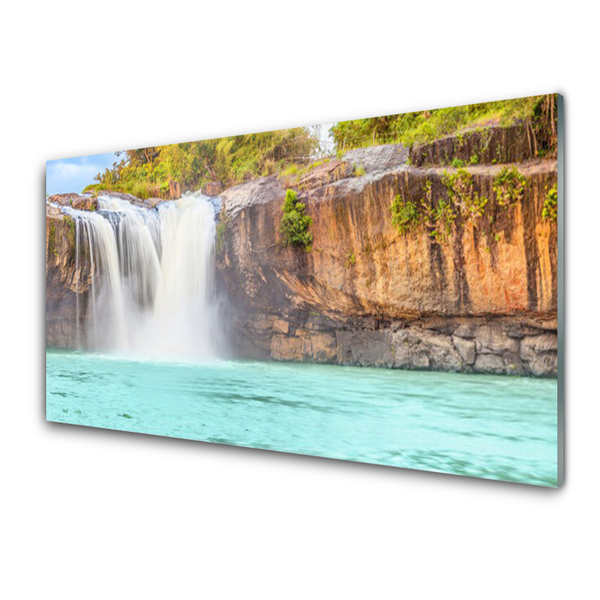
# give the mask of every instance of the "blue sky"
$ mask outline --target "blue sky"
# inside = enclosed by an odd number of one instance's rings
[[[100,154],[59,160],[47,161],[46,166],[46,192],[50,195],[58,193],[81,192],[87,185],[95,183],[94,178],[99,172],[103,172],[107,167],[111,167],[115,161],[119,162],[123,155],[120,159],[113,153]]]

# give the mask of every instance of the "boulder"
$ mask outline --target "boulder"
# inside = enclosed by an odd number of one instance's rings
[[[218,196],[222,193],[223,189],[223,185],[221,181],[212,181],[205,184],[202,188],[202,194],[210,197],[214,197]]]
[[[430,368],[430,361],[428,356],[423,352],[418,352],[411,355],[410,360],[410,364],[412,368],[420,370],[426,370]]]
[[[308,173],[301,178],[298,185],[303,188],[308,187],[312,189],[318,188],[323,186],[352,176],[354,172],[354,168],[350,163],[337,160],[331,160],[309,170]]]
[[[226,190],[221,196],[223,204],[228,215],[232,219],[240,212],[246,209],[251,209],[256,206],[261,205],[266,205],[272,203],[276,206],[275,210],[280,216],[281,206],[286,192],[285,188],[279,180],[275,177],[269,177],[260,179],[253,180]]]
[[[547,353],[549,354],[540,354],[533,357],[529,362],[529,369],[532,375],[543,377],[557,377],[557,354]]]
[[[274,334],[278,334],[287,335],[289,332],[289,322],[281,319],[277,319],[273,324],[272,330]]]
[[[509,352],[505,352],[502,357],[504,362],[505,368],[504,372],[508,375],[522,375],[526,372],[523,364],[519,356],[515,353]]]
[[[342,157],[344,161],[351,163],[354,167],[363,169],[367,175],[368,174],[394,169],[403,165],[407,162],[409,151],[401,144],[387,144],[352,150],[345,153]]]
[[[508,336],[499,323],[490,323],[478,327],[475,334],[476,348],[478,354],[501,354],[506,352],[519,353],[519,341]]]
[[[82,196],[73,200],[71,205],[73,209],[79,210],[90,211],[96,211],[98,203],[97,198],[90,196]]]
[[[139,204],[150,209],[155,209],[159,203],[169,201],[161,198],[159,198],[154,197],[149,199],[141,200]]]
[[[454,332],[454,335],[461,338],[471,339],[475,337],[476,328],[475,324],[470,323],[468,324],[462,324],[457,327]]]
[[[58,204],[62,206],[71,206],[74,200],[82,197],[82,194],[72,193],[66,193],[62,194],[55,194],[47,198],[47,201],[53,203]]]
[[[520,356],[523,360],[530,362],[535,360],[539,355],[551,353],[555,355],[557,351],[557,336],[550,334],[544,334],[530,337],[526,337],[521,341]]]
[[[452,339],[454,345],[458,353],[463,360],[467,365],[473,365],[476,357],[475,342],[471,340],[465,339],[461,337],[454,336]]]
[[[463,366],[463,360],[457,350],[454,346],[450,337],[446,335],[425,330],[421,335],[421,350],[428,356],[429,362],[428,367],[438,370],[459,371]]]
[[[505,374],[505,365],[502,357],[494,354],[481,354],[477,356],[474,366],[474,370],[477,372],[495,374]]]
[[[333,362],[337,357],[337,347],[335,335],[331,334],[311,332],[304,340],[303,351],[304,357],[308,360],[318,362]]]
[[[280,335],[273,335],[271,342],[271,355],[275,360],[284,361],[302,361],[303,357],[303,340],[299,338]]]
[[[336,341],[339,349],[340,359],[343,363],[365,366],[391,366],[395,364],[394,349],[387,336],[385,331],[360,330],[336,331]]]
[[[110,191],[102,190],[98,190],[97,193],[98,196],[105,196],[117,198],[128,201],[132,203],[141,203],[142,201],[141,199],[131,194],[122,192]]]

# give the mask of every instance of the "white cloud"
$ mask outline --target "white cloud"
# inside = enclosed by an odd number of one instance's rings
[[[51,161],[47,161],[47,192],[51,194],[55,193],[74,192],[79,192],[88,185],[95,182],[95,176],[103,171],[108,167],[110,168],[117,158],[113,153],[107,153],[105,154],[95,155]]]
[[[70,179],[82,177],[93,177],[98,173],[103,170],[101,166],[93,164],[76,164],[64,161],[57,161],[52,165],[53,175],[59,179]]]

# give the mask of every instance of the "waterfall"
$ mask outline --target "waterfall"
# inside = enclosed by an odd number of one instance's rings
[[[142,207],[112,196],[99,196],[97,212],[85,211],[63,208],[75,221],[75,259],[78,272],[84,260],[88,259],[91,278],[83,331],[78,333],[78,344],[91,349],[155,357],[214,357],[214,340],[216,316],[212,291],[213,252],[215,233],[215,209],[207,197],[197,194],[188,194],[180,200],[160,203],[156,209]],[[78,294],[77,316],[83,312]]]

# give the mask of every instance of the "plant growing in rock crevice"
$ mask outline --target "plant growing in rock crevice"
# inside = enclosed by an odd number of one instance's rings
[[[227,238],[228,229],[227,229],[229,217],[225,210],[224,205],[220,211],[219,220],[216,227],[215,248],[215,253],[217,257],[220,257],[224,252],[226,244]]]
[[[444,173],[442,181],[448,192],[451,203],[460,210],[461,214],[471,221],[483,216],[485,207],[489,200],[474,190],[474,185],[473,176],[464,169],[460,168],[453,174]]]
[[[428,231],[428,235],[433,238],[439,243],[446,243],[452,231],[452,227],[457,215],[451,200],[438,199],[436,202],[433,198],[433,188],[431,180],[426,180],[423,188],[424,196],[420,200],[418,204],[411,200],[405,200],[400,194],[395,197],[390,208],[392,213],[392,223],[397,229],[400,236],[415,230],[419,227],[425,227]]]
[[[49,228],[48,241],[48,248],[49,252],[53,253],[56,258],[59,255],[56,246],[56,231],[55,224],[51,223]]]
[[[392,218],[392,223],[397,229],[399,234],[402,235],[416,229],[420,222],[420,217],[416,203],[410,200],[405,201],[399,193],[394,199],[391,206]]]
[[[507,207],[514,205],[523,199],[526,184],[526,180],[522,173],[515,167],[504,167],[497,176],[494,181],[493,188],[497,201],[500,206]]]
[[[557,190],[557,184],[554,184],[549,190],[547,189],[546,197],[545,198],[542,213],[542,217],[547,220],[556,221],[557,219],[557,201],[558,197]]]
[[[65,217],[65,221],[67,224],[68,228],[66,233],[69,246],[69,255],[71,261],[76,261],[76,225],[74,219],[70,217]]]
[[[435,224],[433,229],[429,235],[435,238],[439,243],[443,243],[447,242],[451,233],[456,214],[452,207],[451,203],[444,200],[440,199],[436,208],[434,209],[433,214]]]
[[[280,224],[280,233],[282,237],[284,245],[293,247],[302,248],[307,252],[310,252],[312,248],[313,236],[309,229],[313,222],[313,218],[306,214],[306,205],[298,199],[296,191],[288,188],[282,208],[283,214]]]
[[[352,267],[356,265],[356,256],[352,250],[348,253],[348,254],[346,258],[345,265],[346,269]]]
[[[456,213],[453,208],[451,200],[447,201],[440,199],[435,203],[432,196],[432,182],[427,180],[424,187],[425,197],[421,199],[422,219],[423,223],[429,231],[428,235],[433,238],[439,243],[443,243],[447,242],[451,233],[453,224],[456,217]]]

